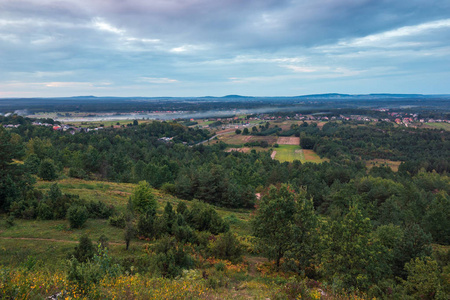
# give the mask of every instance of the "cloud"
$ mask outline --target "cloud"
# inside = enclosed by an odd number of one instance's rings
[[[29,86],[5,85],[14,82],[29,83],[36,91],[89,90],[109,89],[124,95],[133,94],[138,91],[144,95],[177,93],[220,94],[269,92],[273,94],[281,94],[291,90],[307,91],[309,86],[302,86],[301,82],[308,82],[310,86],[339,86],[334,82],[348,80],[345,86],[352,91],[360,78],[365,78],[376,89],[405,81],[400,77],[410,74],[428,74],[429,82],[411,87],[431,90],[435,87],[441,89],[450,80],[446,68],[450,63],[450,0],[379,1],[369,0],[230,0],[222,1],[200,0],[94,0],[16,0],[0,2],[0,84],[21,94]],[[389,77],[388,84],[382,79]],[[112,84],[101,85],[104,81]]]
[[[143,82],[155,84],[166,84],[177,83],[178,81],[178,80],[167,78],[162,78],[146,77],[143,77],[139,78],[138,82]]]
[[[95,18],[92,23],[95,29],[112,33],[120,35],[123,35],[125,32],[125,30],[117,28],[110,24],[106,22],[99,18]]]

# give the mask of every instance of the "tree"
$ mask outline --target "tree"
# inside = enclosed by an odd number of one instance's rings
[[[19,159],[23,156],[24,152],[20,137],[18,135],[12,134],[0,126],[0,211],[2,210],[6,211],[11,203],[17,200],[20,196],[20,191],[27,189],[30,182],[25,181],[25,173],[22,165],[14,163],[14,159]]]
[[[235,132],[236,134],[240,134],[243,132],[239,129],[236,129]]]
[[[425,228],[432,234],[434,241],[442,244],[449,245],[450,243],[450,197],[443,191],[442,191],[435,195],[425,216]]]
[[[125,227],[124,237],[126,244],[126,250],[128,250],[132,238],[135,236],[136,232],[135,228],[131,220],[128,220]]]
[[[241,134],[246,135],[250,134],[249,133],[249,132],[248,128],[244,128],[243,133]]]
[[[437,262],[429,257],[422,258],[424,259],[418,258],[412,260],[408,263],[406,263],[405,268],[408,274],[407,280],[402,283],[408,293],[416,299],[422,299],[426,300],[437,299],[448,299],[449,295],[445,293],[443,285],[447,284],[441,280],[440,271]]]
[[[354,287],[362,289],[367,289],[371,284],[376,282],[391,271],[387,263],[387,250],[377,239],[373,238],[372,231],[372,226],[370,221],[357,206],[351,206],[347,214],[332,221],[327,230],[324,241],[326,250],[323,256],[324,269],[334,281],[347,288]]]
[[[150,188],[150,185],[145,181],[140,181],[134,191],[131,197],[134,208],[135,209],[140,212],[152,211],[156,211],[157,205],[157,203],[152,192]]]
[[[311,236],[316,225],[314,219],[314,211],[311,201],[306,200],[305,193],[298,194],[291,190],[289,186],[283,184],[278,188],[271,186],[268,191],[261,199],[257,207],[256,214],[252,222],[253,231],[258,240],[258,244],[268,258],[275,260],[277,269],[279,269],[281,260],[289,252],[293,253],[296,250],[308,249],[311,245],[307,243],[310,241],[309,236]]]
[[[38,172],[38,176],[42,178],[43,180],[48,181],[52,181],[58,178],[55,165],[54,166],[53,160],[49,159],[45,159],[41,161]]]

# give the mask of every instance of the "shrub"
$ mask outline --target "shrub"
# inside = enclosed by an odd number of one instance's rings
[[[152,259],[152,267],[154,271],[160,274],[164,277],[174,278],[175,277],[181,275],[183,269],[189,269],[193,265],[193,261],[191,257],[185,249],[181,245],[176,242],[175,238],[171,237],[165,237],[160,240],[154,244],[153,249],[155,253]]]
[[[126,219],[124,214],[123,213],[119,213],[121,214],[114,215],[109,218],[109,224],[112,226],[120,228],[125,228],[126,223]]]
[[[37,210],[37,217],[42,220],[49,220],[53,219],[53,213],[49,206],[46,203],[42,202],[40,203],[39,204]]]
[[[87,208],[84,206],[79,205],[75,204],[70,207],[67,212],[67,218],[69,221],[71,229],[72,228],[81,228],[87,220],[89,218],[89,214]]]
[[[14,226],[15,224],[15,220],[14,216],[9,216],[6,220],[6,226],[9,228]]]
[[[177,190],[177,189],[176,185],[172,183],[168,183],[166,182],[161,186],[161,190],[168,194],[175,195]]]
[[[92,260],[81,262],[74,257],[69,260],[68,263],[67,279],[78,284],[79,290],[86,294],[89,293],[90,289],[92,285],[100,282],[100,280],[106,276],[112,277],[116,277],[122,273],[122,269],[120,265],[113,263],[111,257],[109,257],[106,249],[99,248],[99,253],[92,256]]]
[[[242,250],[241,244],[233,233],[228,232],[223,234],[222,234],[215,240],[210,240],[208,246],[208,250],[209,254],[217,258],[221,259],[225,259],[234,262],[241,260]]]
[[[155,227],[155,221],[156,217],[155,215],[150,213],[145,213],[147,214],[142,214],[140,215],[138,220],[137,227],[138,235],[144,237],[151,238],[155,237],[157,233]]]
[[[78,245],[75,247],[73,252],[71,256],[72,256],[79,262],[86,262],[91,259],[94,255],[95,254],[95,250],[91,240],[88,236],[84,234],[80,237]]]
[[[91,218],[95,218],[106,219],[110,217],[114,214],[115,208],[113,205],[107,205],[103,202],[101,201],[94,202],[96,201],[90,201],[86,203],[86,207],[88,211],[90,219]]]

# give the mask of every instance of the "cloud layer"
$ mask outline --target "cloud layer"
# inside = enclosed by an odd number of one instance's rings
[[[200,0],[68,0],[64,1],[42,0],[0,0],[0,97],[21,96],[66,96],[86,94],[122,96],[191,96],[237,94],[256,95],[293,95],[328,92],[365,93],[375,92],[414,93],[449,93],[450,71],[450,2],[446,0],[396,0],[226,0],[222,1]]]

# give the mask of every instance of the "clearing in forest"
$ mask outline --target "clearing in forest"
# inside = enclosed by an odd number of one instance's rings
[[[392,171],[397,172],[400,164],[401,164],[401,161],[393,161],[385,159],[372,159],[374,160],[370,160],[366,161],[366,166],[369,170],[370,169],[375,166],[386,166],[390,167]]]

